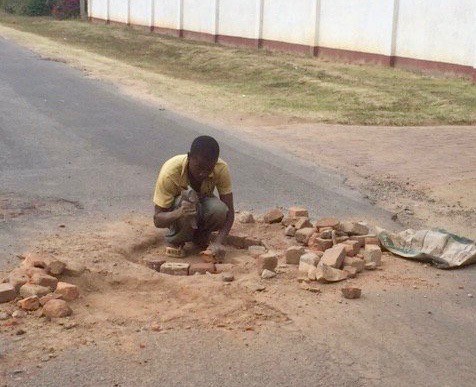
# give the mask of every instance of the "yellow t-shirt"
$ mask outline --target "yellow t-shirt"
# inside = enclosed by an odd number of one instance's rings
[[[190,184],[188,176],[188,154],[183,155],[178,155],[165,162],[160,171],[155,188],[153,202],[158,206],[164,208],[170,208],[173,204],[175,198],[179,196],[182,190],[187,189]],[[219,158],[213,171],[202,183],[200,193],[201,196],[212,196],[216,186],[219,195],[224,195],[232,193],[232,187],[230,174],[228,164]]]

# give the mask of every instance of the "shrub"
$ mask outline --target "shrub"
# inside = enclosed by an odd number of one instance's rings
[[[52,14],[58,19],[63,19],[75,17],[78,17],[80,13],[80,0],[56,0],[54,7],[53,5]]]

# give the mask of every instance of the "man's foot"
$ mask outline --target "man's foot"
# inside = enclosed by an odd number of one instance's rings
[[[186,255],[185,249],[181,246],[166,245],[165,252],[166,256],[176,258],[184,258]]]

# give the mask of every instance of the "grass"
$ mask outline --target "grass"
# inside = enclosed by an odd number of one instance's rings
[[[22,31],[31,33],[125,63],[155,74],[159,74],[177,82],[185,81],[183,90],[178,89],[170,92],[189,94],[201,108],[222,109],[223,114],[233,113],[274,116],[299,122],[314,122],[374,125],[435,125],[439,124],[462,125],[476,124],[476,87],[467,79],[430,76],[413,72],[370,65],[358,65],[324,61],[309,57],[248,49],[231,48],[159,36],[142,30],[117,26],[85,23],[80,21],[58,21],[47,18],[31,18],[0,14],[0,24]],[[194,87],[184,88],[192,83]]]

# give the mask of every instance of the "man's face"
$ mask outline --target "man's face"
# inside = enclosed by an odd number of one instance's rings
[[[189,158],[189,163],[188,165],[189,173],[195,181],[201,182],[207,178],[212,172],[215,166],[217,161],[211,161],[199,156],[194,156]]]

